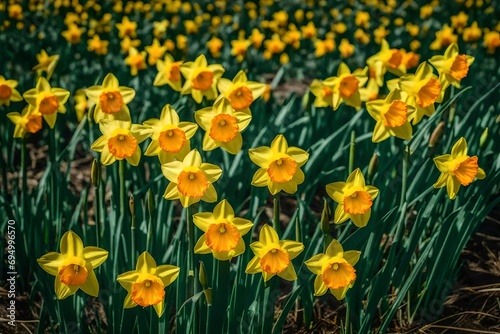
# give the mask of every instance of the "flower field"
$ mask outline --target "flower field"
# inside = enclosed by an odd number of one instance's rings
[[[312,331],[321,320],[328,324],[323,330],[338,333],[396,333],[416,331],[440,317],[444,301],[459,279],[462,251],[488,214],[500,203],[500,101],[500,6],[493,0],[407,1],[398,0],[184,1],[10,0],[0,3],[0,169],[1,279],[7,313],[2,313],[1,332],[78,333],[288,333]],[[31,313],[29,326],[20,320]],[[483,333],[498,333],[499,326]]]

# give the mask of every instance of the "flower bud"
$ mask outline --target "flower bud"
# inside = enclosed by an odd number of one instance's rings
[[[99,164],[97,160],[95,159],[94,159],[92,164],[91,171],[91,181],[95,188],[97,188],[100,186],[101,172]]]
[[[324,199],[324,206],[322,212],[320,224],[321,224],[321,229],[324,235],[330,234],[330,228],[329,223],[331,212],[330,208],[326,199]]]
[[[484,148],[487,143],[489,132],[488,127],[486,127],[482,134],[480,138],[480,142],[479,146],[481,150],[484,149]]]
[[[372,184],[373,177],[377,170],[378,164],[378,156],[375,152],[370,160],[368,168],[368,172],[367,177],[368,183]]]
[[[441,121],[436,127],[432,133],[430,137],[428,146],[430,147],[434,147],[439,141],[443,133],[443,131],[445,127],[445,122],[443,121]]]

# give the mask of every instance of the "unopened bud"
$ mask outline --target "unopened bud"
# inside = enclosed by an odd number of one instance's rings
[[[92,164],[91,171],[91,181],[95,188],[97,188],[100,186],[101,172],[99,164],[97,160],[95,159],[94,159]]]
[[[135,214],[135,202],[133,194],[131,194],[129,198],[129,207],[131,215],[132,216],[136,215]]]
[[[443,121],[441,121],[436,127],[432,133],[430,137],[428,146],[430,147],[434,147],[439,142],[444,130],[445,126],[445,122]]]
[[[324,235],[330,234],[330,228],[329,223],[331,212],[330,208],[326,199],[324,199],[324,206],[322,212],[320,224],[321,224],[321,229]]]
[[[487,143],[489,131],[488,133],[488,127],[486,127],[482,134],[480,138],[480,143],[479,145],[481,150],[484,149],[484,148]]]
[[[199,281],[200,283],[203,287],[205,290],[208,286],[208,279],[205,267],[203,261],[200,261],[199,264],[200,264],[199,269]]]
[[[373,177],[377,170],[378,166],[378,156],[375,152],[369,162],[367,178],[369,183],[371,183],[373,179]]]

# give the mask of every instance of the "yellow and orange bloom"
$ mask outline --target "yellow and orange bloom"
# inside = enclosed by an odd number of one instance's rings
[[[453,28],[449,27],[446,23],[441,29],[435,33],[436,37],[436,39],[430,44],[429,48],[432,50],[439,50],[452,44],[457,42],[458,38],[458,36],[453,32]]]
[[[137,23],[130,20],[127,16],[124,16],[121,23],[116,23],[115,26],[119,31],[119,38],[123,39],[126,36],[133,38],[136,36]]]
[[[158,156],[161,164],[177,160],[182,161],[191,150],[190,145],[190,140],[194,135],[199,127],[195,124],[190,122],[180,122],[177,112],[168,104],[163,107],[160,119],[149,119],[142,124],[152,130],[151,137],[152,140],[145,152],[145,156]]]
[[[130,103],[135,96],[135,91],[131,88],[123,86],[119,86],[119,81],[112,73],[108,73],[104,79],[102,85],[91,86],[85,90],[86,94],[89,99],[89,104],[96,105],[94,112],[94,119],[97,124],[104,119],[113,119],[125,121],[130,121],[130,113],[127,104]]]
[[[145,69],[147,68],[146,61],[146,51],[142,51],[140,52],[136,49],[132,47],[132,48],[129,49],[129,54],[125,59],[125,63],[130,66],[131,73],[132,77],[137,75],[139,70]]]
[[[208,65],[205,55],[201,55],[196,58],[194,62],[186,62],[181,65],[180,69],[186,81],[181,91],[181,94],[191,94],[193,98],[197,103],[201,103],[204,95],[209,100],[214,100],[217,96],[217,84],[225,70],[220,64],[214,64]]]
[[[356,271],[353,266],[358,262],[361,252],[357,251],[344,251],[342,246],[335,238],[329,245],[324,253],[317,254],[304,263],[313,274],[317,275],[314,282],[314,296],[323,296],[328,290],[339,300],[344,299],[348,289],[352,287],[356,278]]]
[[[270,225],[266,224],[261,229],[259,235],[259,241],[253,242],[250,246],[255,255],[253,259],[247,265],[245,272],[251,274],[262,273],[265,282],[277,275],[282,278],[289,281],[293,281],[297,279],[296,273],[291,261],[298,256],[304,249],[304,245],[300,242],[288,240],[280,240],[276,231]]]
[[[66,39],[68,43],[74,44],[78,44],[81,40],[81,36],[83,32],[81,28],[80,28],[75,24],[70,24],[67,30],[62,32],[61,35]]]
[[[156,86],[161,86],[167,84],[175,91],[180,92],[182,88],[182,81],[180,68],[183,62],[184,61],[174,61],[174,59],[171,55],[167,53],[163,60],[157,60],[156,65],[158,72],[154,80],[153,85]]]
[[[253,47],[257,49],[260,48],[265,38],[265,34],[261,33],[259,29],[255,28],[252,31],[252,32],[248,39],[251,41]]]
[[[17,112],[12,112],[7,114],[7,116],[11,122],[15,125],[14,133],[13,134],[13,138],[23,138],[28,133],[35,133],[42,129],[42,115],[38,112],[34,112],[34,108],[31,106],[26,106],[23,110],[21,114]]]
[[[283,42],[278,34],[273,34],[272,38],[264,41],[264,46],[266,50],[264,51],[263,56],[267,60],[271,59],[274,55],[281,54],[287,45]]]
[[[251,81],[249,81],[244,71],[240,70],[233,79],[232,81],[224,78],[221,78],[218,83],[218,89],[225,99],[227,99],[235,111],[243,111],[250,114],[249,106],[254,101],[264,93],[266,85],[262,83]]]
[[[59,88],[51,87],[48,81],[44,77],[40,77],[37,82],[36,87],[27,91],[23,95],[24,99],[34,108],[33,112],[42,114],[50,129],[54,127],[57,117],[58,112],[63,114],[66,113],[66,108],[64,105],[67,101],[70,95],[69,91]]]
[[[227,261],[241,254],[245,251],[245,244],[242,237],[249,232],[253,225],[251,221],[242,218],[236,217],[233,209],[227,201],[224,200],[215,206],[213,212],[203,212],[193,215],[193,222],[198,228],[204,232],[197,242],[194,251],[197,254],[212,254],[218,260],[223,261]]]
[[[443,56],[439,55],[433,56],[429,61],[437,70],[439,73],[439,79],[441,86],[441,90],[444,92],[450,84],[454,85],[455,87],[460,88],[460,81],[468,75],[469,68],[474,61],[474,57],[469,55],[459,54],[458,44],[452,43],[446,50]]]
[[[33,70],[38,72],[40,75],[44,70],[47,74],[47,81],[51,77],[59,60],[59,55],[51,55],[50,57],[46,51],[42,49],[39,54],[36,55],[37,60],[38,64],[33,67]]]
[[[168,200],[174,200],[179,199],[183,207],[187,207],[202,200],[209,203],[217,202],[217,193],[212,183],[216,182],[220,178],[222,171],[218,166],[207,163],[203,163],[200,153],[195,149],[186,155],[183,161],[173,161],[162,165],[162,171],[165,177],[170,181],[164,194],[164,198]]]
[[[338,47],[338,49],[340,53],[342,58],[348,58],[353,54],[355,50],[355,46],[354,45],[350,43],[348,39],[343,38],[340,43]]]
[[[137,39],[130,39],[130,37],[126,36],[120,41],[120,47],[122,51],[124,54],[128,54],[131,48],[138,48],[141,43],[141,40]]]
[[[164,55],[166,51],[166,47],[161,45],[158,40],[158,39],[155,38],[150,46],[146,46],[145,49],[148,55],[148,64],[150,65],[154,65],[156,64],[158,59],[159,59]]]
[[[468,147],[465,138],[461,137],[452,147],[451,154],[447,154],[436,157],[433,159],[436,166],[441,173],[437,181],[433,186],[436,188],[441,188],[446,186],[448,195],[451,200],[455,199],[461,186],[467,186],[472,183],[475,179],[484,179],[486,175],[483,169],[478,166],[478,156],[467,156]]]
[[[412,128],[409,122],[409,115],[415,112],[415,108],[402,100],[401,94],[399,89],[394,89],[384,100],[380,99],[367,102],[366,105],[367,110],[371,117],[377,121],[373,132],[372,139],[374,143],[382,141],[392,136],[407,140],[409,140],[412,136]]]
[[[284,136],[280,134],[276,136],[269,147],[264,146],[255,148],[249,150],[249,156],[253,163],[260,167],[254,175],[252,181],[252,185],[259,187],[267,186],[272,196],[282,190],[289,194],[294,194],[297,190],[297,186],[303,183],[305,177],[303,172],[300,168],[307,162],[309,155],[307,152],[297,147],[289,147],[287,142]]]
[[[334,216],[334,223],[339,224],[344,222],[349,219],[359,228],[366,226],[371,215],[371,209],[374,199],[378,196],[379,190],[373,186],[367,186],[360,169],[358,168],[349,175],[347,182],[336,182],[326,185],[326,193],[338,204]]]
[[[206,42],[207,47],[209,51],[214,58],[220,58],[221,53],[221,49],[223,46],[223,41],[215,36],[213,36],[210,40]]]
[[[88,51],[93,52],[98,55],[106,55],[108,52],[109,41],[103,40],[101,40],[99,36],[97,34],[87,41],[88,47]]]
[[[94,269],[102,264],[107,259],[108,253],[106,250],[92,246],[83,247],[83,242],[77,234],[71,231],[67,231],[62,237],[60,241],[60,253],[56,252],[50,252],[40,257],[37,261],[42,269],[51,275],[56,276],[55,283],[55,291],[57,299],[64,299],[74,294],[80,289],[89,295],[97,297],[99,290],[99,285],[95,274]]]
[[[477,41],[481,38],[482,34],[482,31],[478,25],[477,21],[474,21],[471,26],[464,29],[463,32],[462,37],[465,43],[466,42],[473,42]]]
[[[231,54],[232,56],[236,56],[236,58],[238,62],[242,62],[244,59],[247,52],[248,48],[251,44],[251,41],[244,39],[239,39],[237,40],[232,40],[231,43],[232,48],[231,49]]]
[[[383,84],[383,78],[387,70],[395,75],[400,76],[406,73],[406,69],[403,62],[403,56],[402,52],[398,49],[391,49],[387,41],[384,39],[381,43],[381,47],[380,51],[376,54],[370,57],[366,61],[370,68],[375,71],[376,75],[377,84],[381,87]]]
[[[364,71],[351,73],[350,69],[345,63],[341,63],[337,72],[337,77],[330,77],[323,81],[323,84],[331,90],[332,94],[332,105],[334,110],[338,109],[341,103],[342,102],[359,110],[361,107],[361,101],[359,89],[361,87],[368,81],[367,72],[368,68]]]
[[[487,48],[487,52],[490,54],[494,54],[497,48],[500,48],[500,33],[497,31],[489,31],[485,33],[483,41],[483,45]]]
[[[329,107],[327,106],[333,107],[333,93],[331,89],[322,81],[314,79],[310,86],[310,91],[315,97],[313,104],[315,107],[320,108]]]
[[[88,103],[86,95],[84,89],[79,89],[75,92],[74,96],[75,104],[75,110],[78,122],[80,122],[84,116],[88,109]]]
[[[0,106],[3,105],[9,106],[11,101],[12,102],[18,102],[23,100],[23,98],[20,94],[18,90],[16,88],[18,84],[18,82],[14,80],[7,80],[2,76],[0,74]]]
[[[171,265],[157,265],[153,257],[145,250],[138,258],[135,270],[129,271],[119,275],[116,279],[127,292],[124,302],[123,308],[132,308],[138,305],[144,307],[153,306],[159,318],[164,311],[165,288],[174,282],[177,278],[180,271],[179,267]]]
[[[113,120],[103,120],[98,124],[102,135],[92,144],[91,149],[97,152],[101,152],[101,163],[104,165],[110,165],[116,161],[126,159],[132,166],[137,166],[140,160],[141,152],[139,145],[143,141],[150,136],[152,130],[147,127],[125,121]]]

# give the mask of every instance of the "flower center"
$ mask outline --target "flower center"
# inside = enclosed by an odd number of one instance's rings
[[[133,136],[125,133],[120,133],[108,139],[108,146],[110,153],[114,155],[116,158],[121,159],[131,157],[136,151],[138,147],[137,139]]]
[[[44,115],[51,114],[55,113],[57,110],[59,106],[59,102],[56,96],[51,94],[51,95],[45,97],[40,101],[39,106],[39,112]]]
[[[384,127],[390,127],[394,128],[395,127],[402,126],[406,122],[407,112],[407,108],[408,110],[407,104],[400,100],[396,100],[392,102],[384,115]]]
[[[277,248],[273,248],[268,252],[261,258],[260,263],[262,270],[270,274],[277,274],[283,272],[287,268],[290,263],[290,259],[288,253],[281,249]]]
[[[323,281],[328,288],[332,289],[336,289],[343,288],[347,286],[353,282],[356,278],[355,269],[348,263],[344,260],[340,262],[334,262],[326,266],[323,270],[321,276]]]
[[[197,167],[188,167],[179,173],[177,181],[177,187],[180,193],[186,197],[199,198],[203,196],[207,190],[210,184],[207,179],[203,171]]]
[[[472,157],[468,157],[462,162],[456,160],[450,163],[449,168],[450,170],[460,183],[461,185],[466,186],[472,182],[476,176],[478,171],[478,159],[477,155]]]
[[[363,190],[355,191],[349,196],[344,196],[343,203],[345,213],[356,215],[357,214],[363,214],[367,212],[371,208],[372,204],[372,199],[369,193]]]
[[[213,72],[207,69],[202,69],[191,79],[192,83],[192,87],[195,89],[204,91],[209,89],[212,86],[213,82]]]
[[[171,153],[177,153],[181,150],[185,143],[187,139],[184,131],[177,127],[168,129],[160,133],[158,139],[159,145],[163,151]]]
[[[340,96],[348,98],[351,97],[357,91],[359,82],[354,76],[350,75],[342,79],[339,85]]]
[[[246,109],[250,106],[253,101],[253,97],[252,92],[248,87],[244,86],[240,86],[232,91],[229,96],[228,99],[233,109],[237,111]]]
[[[332,90],[328,87],[324,86],[323,89],[323,97],[329,97],[333,95],[333,94]]]
[[[213,140],[220,141],[226,143],[232,141],[237,135],[239,131],[239,127],[237,123],[237,119],[233,116],[228,114],[218,114],[212,119],[211,124],[209,135]]]
[[[449,73],[454,79],[459,80],[460,80],[467,76],[467,75],[469,68],[467,61],[467,59],[465,55],[457,55],[454,60],[450,68],[450,72]]]
[[[26,123],[24,126],[27,131],[31,133],[35,133],[39,131],[42,127],[42,117],[38,115],[31,115],[27,117]]]
[[[434,78],[430,78],[419,90],[417,96],[417,104],[423,108],[425,108],[431,105],[435,102],[439,95],[441,90],[440,84],[438,80]]]
[[[67,265],[61,266],[58,273],[60,282],[68,286],[76,286],[81,285],[85,283],[88,275],[88,271],[83,260],[78,258],[73,258]]]
[[[165,295],[164,286],[162,282],[158,278],[151,274],[147,274],[140,278],[132,284],[131,295],[132,301],[141,306],[146,307],[151,305],[155,305],[159,303],[163,300]]]
[[[176,82],[181,80],[180,73],[180,67],[178,62],[171,64],[170,68],[167,76],[169,81]]]
[[[208,228],[206,234],[206,243],[208,247],[217,252],[228,252],[236,247],[240,239],[240,235],[237,228],[232,224],[225,220],[223,222],[215,224],[211,224]]]
[[[3,85],[0,85],[0,99],[8,99],[10,98],[12,94],[12,90],[11,87],[5,84],[1,84]]]
[[[269,168],[268,166],[267,172],[272,181],[276,183],[282,183],[287,182],[291,180],[295,174],[297,169],[297,165],[296,161],[291,158],[287,156],[278,159],[270,163]]]
[[[121,110],[121,109],[124,104],[124,102],[120,92],[118,91],[107,91],[109,92],[104,92],[100,95],[99,99],[102,110],[104,113],[111,114],[115,113]]]
[[[145,60],[142,54],[137,54],[130,57],[130,62],[131,66],[136,68],[138,69],[142,69],[146,67]]]

